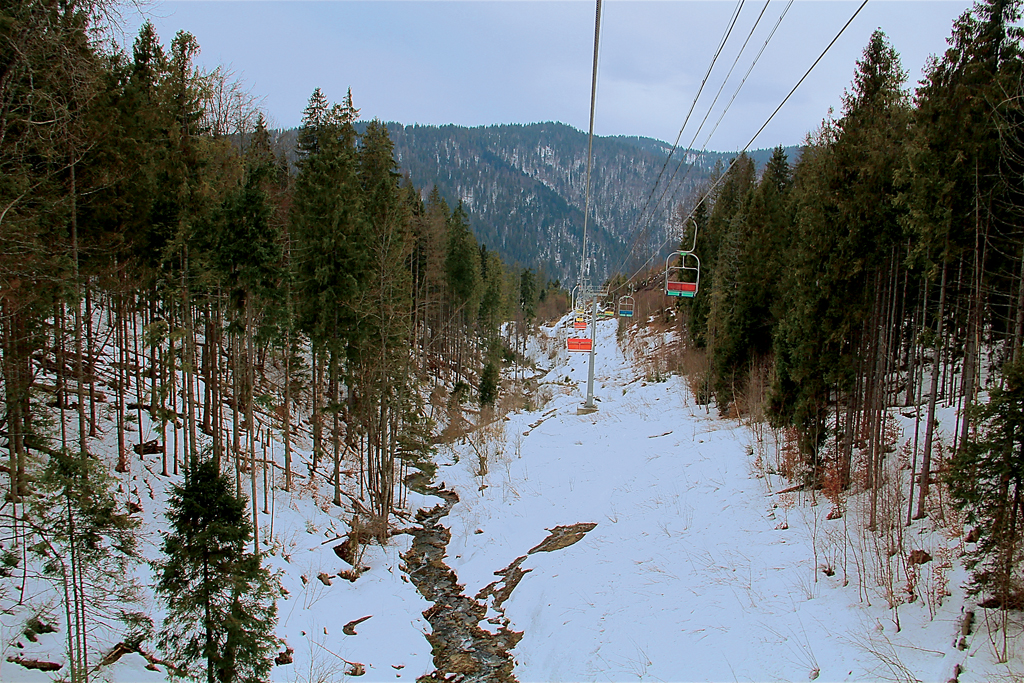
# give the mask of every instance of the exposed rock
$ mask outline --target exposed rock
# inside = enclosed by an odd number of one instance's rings
[[[285,650],[277,654],[274,661],[277,666],[285,665],[293,663],[293,659],[294,649],[286,645]]]
[[[100,666],[106,666],[115,663],[126,654],[137,652],[137,648],[132,647],[123,642],[120,642],[104,656],[100,662]]]
[[[908,563],[911,565],[920,565],[929,562],[934,558],[926,551],[920,549],[911,551],[908,557]]]
[[[590,531],[594,529],[597,525],[596,523],[579,523],[567,526],[558,526],[552,529],[545,529],[550,532],[549,536],[536,546],[528,551],[528,555],[538,552],[549,552],[567,547],[579,541]]]
[[[493,598],[492,607],[500,613],[502,604],[506,601],[525,574],[533,570],[523,570],[518,567],[528,556],[524,555],[513,561],[509,566],[504,569],[494,572],[495,575],[502,577],[500,580],[493,582],[479,591],[475,598],[479,601],[486,601],[488,597]]]
[[[371,618],[373,615],[368,615],[349,622],[343,627],[343,632],[347,635],[354,636],[358,634],[355,630],[355,626]]]
[[[972,634],[974,620],[975,618],[975,614],[973,610],[967,610],[965,613],[961,621],[961,636],[967,636]]]
[[[62,668],[63,664],[61,663],[32,659],[26,659],[19,656],[8,656],[6,661],[20,665],[25,668],[44,671],[56,671]]]
[[[23,635],[32,642],[38,642],[37,636],[39,634],[54,633],[58,631],[55,625],[45,623],[38,617],[31,617],[26,623],[23,631]]]
[[[350,536],[346,536],[345,540],[340,544],[333,547],[335,554],[341,559],[354,567],[357,561],[356,554],[358,545]]]
[[[331,578],[327,573],[321,572],[317,575],[317,579],[321,581],[325,586],[331,586]]]
[[[134,444],[132,447],[137,455],[161,454],[165,451],[157,438],[140,444]]]

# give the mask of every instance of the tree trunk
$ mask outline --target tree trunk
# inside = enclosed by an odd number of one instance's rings
[[[257,494],[257,468],[256,464],[254,398],[255,382],[254,349],[252,329],[252,309],[251,296],[247,295],[245,307],[245,335],[246,351],[245,364],[247,383],[245,394],[248,444],[250,456],[250,467],[251,499],[253,523],[253,536],[254,554],[259,557],[258,499]]]
[[[914,519],[922,519],[925,515],[924,506],[929,487],[934,419],[937,398],[943,334],[944,328],[944,313],[948,265],[945,259],[945,248],[944,251],[937,317],[937,334],[931,378],[931,391],[929,400],[922,459],[922,467],[920,475],[918,504]]]
[[[82,290],[80,279],[78,238],[75,163],[71,163],[70,168],[71,194],[71,222],[74,289],[75,302],[74,307],[75,342],[75,373],[77,386],[79,449],[81,457],[86,457],[88,453],[86,438],[88,434],[85,407],[85,396],[84,392],[85,378],[83,362],[83,330],[81,310]]]

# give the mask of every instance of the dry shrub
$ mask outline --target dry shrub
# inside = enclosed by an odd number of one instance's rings
[[[633,294],[635,304],[634,309],[634,317],[640,324],[647,324],[663,317],[666,306],[666,297],[664,293],[660,288],[653,290],[645,290],[639,291]]]
[[[679,335],[673,335],[670,339],[666,333],[667,329],[658,329],[663,325],[634,326],[630,328],[632,333],[619,341],[624,357],[639,368],[648,382],[659,382],[667,380],[669,376],[682,370],[682,354],[685,346],[680,340]]]
[[[773,443],[777,451],[778,445],[778,432],[769,426],[765,410],[768,389],[771,385],[773,368],[769,362],[762,362],[755,364],[751,364],[745,392],[738,396],[734,404],[739,410],[750,433],[749,453],[754,457],[754,469],[759,478],[763,478],[769,491],[771,491],[771,469],[769,465],[769,445]],[[694,384],[691,375],[687,375],[693,390]],[[703,363],[707,363],[706,353]]]
[[[449,444],[464,439],[473,426],[471,422],[465,417],[466,409],[464,405],[471,389],[467,383],[459,382],[450,393],[435,388],[431,398],[433,402],[435,396],[444,398],[442,415],[444,420],[444,425],[438,437],[438,442]]]
[[[681,351],[679,360],[680,370],[686,381],[691,393],[699,405],[708,405],[711,401],[711,361],[706,349],[697,348],[687,344]]]
[[[491,463],[502,462],[505,456],[506,440],[505,421],[499,417],[496,417],[491,409],[484,409],[480,414],[477,426],[467,433],[467,442],[477,458],[477,466],[473,474],[483,480],[488,473]]]
[[[790,481],[801,477],[806,473],[807,466],[799,445],[799,435],[796,427],[787,427],[782,430],[782,445],[776,451],[775,471]]]
[[[821,473],[821,481],[822,493],[831,504],[831,509],[826,519],[838,519],[843,517],[846,511],[847,493],[844,486],[843,475],[839,459],[835,453],[835,441],[830,441],[826,446],[829,450],[824,452],[822,459],[823,465]]]
[[[511,412],[519,412],[524,410],[528,411],[532,410],[531,403],[531,384],[536,384],[524,379],[523,381],[510,381],[503,384],[496,407],[498,415],[504,416]]]
[[[389,526],[387,518],[372,513],[364,509],[360,509],[358,513],[353,515],[349,523],[349,531],[344,541],[341,545],[341,557],[353,567],[353,577],[343,577],[353,581],[363,572],[362,559],[367,545],[375,541],[383,546],[387,544],[389,537]]]
[[[783,511],[783,521],[778,524],[776,528],[779,529],[788,529],[789,527],[788,521],[789,513],[796,505],[796,497],[791,493],[783,493],[778,496],[777,507]]]
[[[445,386],[439,384],[432,389],[429,397],[430,415],[432,419],[437,414],[445,410],[448,402],[448,394]]]

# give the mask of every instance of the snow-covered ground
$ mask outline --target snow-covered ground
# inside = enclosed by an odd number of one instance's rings
[[[472,596],[496,578],[495,573],[539,543],[554,526],[588,522],[598,525],[573,546],[529,555],[520,567],[529,571],[503,606],[513,628],[525,634],[514,651],[519,681],[759,681],[946,680],[978,681],[1008,678],[1024,669],[1012,643],[1009,665],[996,664],[981,608],[965,650],[957,649],[966,574],[956,557],[946,569],[940,566],[963,541],[928,519],[905,530],[907,549],[926,549],[935,559],[916,568],[913,602],[899,571],[890,582],[865,538],[855,496],[842,518],[826,519],[833,505],[820,494],[778,493],[787,485],[755,465],[752,429],[695,403],[682,377],[646,382],[643,372],[625,359],[616,342],[616,319],[597,323],[596,413],[576,414],[586,390],[587,355],[564,352],[565,327],[544,328],[532,347],[539,366],[547,369],[538,392],[550,399],[536,411],[512,414],[466,442],[439,450],[437,480],[456,490],[461,499],[444,521],[453,531],[446,561]],[[288,597],[279,602],[279,634],[293,651],[294,663],[274,668],[275,681],[410,680],[433,670],[422,612],[430,606],[403,576],[399,554],[409,547],[409,535],[397,535],[388,548],[369,548],[363,561],[372,568],[353,583],[336,576],[348,566],[331,550],[347,527],[325,481],[318,496],[306,479],[300,494],[276,493],[275,513],[260,518],[265,538],[273,538],[272,566],[282,570]],[[149,455],[149,464],[132,464],[151,529],[164,528],[157,462]],[[128,654],[104,673],[117,681],[162,681],[163,672],[146,671],[142,657]],[[50,675],[0,663],[0,681],[48,680]],[[24,650],[62,660],[62,634],[57,633]],[[436,498],[410,494],[410,510],[436,504]],[[19,651],[9,643],[19,639],[7,628],[4,658]],[[351,636],[343,633],[344,624],[368,615]],[[354,661],[365,666],[365,676],[349,676]],[[149,501],[147,484],[157,491]]]

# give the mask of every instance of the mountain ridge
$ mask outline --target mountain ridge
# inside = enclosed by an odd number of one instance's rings
[[[587,134],[563,123],[552,121],[532,123],[477,126],[405,124],[391,121],[385,123],[394,146],[394,155],[401,172],[426,196],[434,186],[452,207],[461,202],[478,242],[498,252],[506,263],[537,268],[550,277],[569,283],[579,277],[584,222]],[[587,227],[588,254],[592,255],[590,277],[598,281],[616,272],[631,273],[653,252],[662,255],[675,248],[681,229],[675,209],[705,186],[717,169],[725,169],[735,153],[678,149],[663,141],[645,136],[594,136],[590,212]],[[769,159],[772,149],[748,151],[759,168]],[[362,134],[368,122],[358,121],[355,128]],[[798,154],[798,147],[785,148],[791,158]]]

